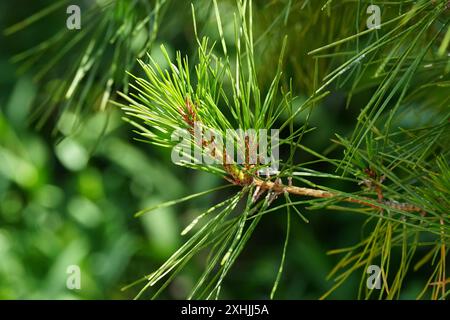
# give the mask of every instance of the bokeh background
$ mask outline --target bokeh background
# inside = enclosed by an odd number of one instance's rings
[[[219,193],[205,196],[177,206],[157,210],[136,219],[132,215],[142,208],[221,185],[222,181],[208,174],[177,167],[170,162],[170,152],[133,140],[132,128],[122,120],[120,110],[110,105],[107,111],[88,115],[82,128],[72,129],[62,121],[54,129],[52,122],[37,130],[29,118],[41,89],[33,80],[33,68],[21,73],[19,65],[11,62],[12,57],[49,37],[65,24],[66,13],[62,11],[10,36],[1,35],[0,42],[0,299],[131,299],[139,288],[121,291],[123,286],[156,269],[185,239],[179,233],[196,216],[225,195]],[[347,213],[319,210],[310,211],[299,208],[310,220],[309,225],[296,217],[293,221],[285,268],[276,297],[282,299],[316,299],[333,285],[325,278],[339,258],[325,254],[329,250],[356,243],[361,239],[364,217]],[[279,211],[265,216],[225,282],[222,298],[268,298],[280,261],[285,233],[285,212]],[[346,134],[352,130],[355,116],[359,110],[357,96],[351,107],[345,110],[345,99],[336,93],[313,113],[311,123],[317,130],[304,141],[310,148],[320,151],[327,149],[334,133]],[[189,55],[196,49],[188,1],[177,2],[164,18],[152,55],[158,58],[158,44],[164,44],[172,54],[177,50]],[[48,5],[51,1],[8,1],[0,1],[0,31]],[[165,292],[163,298],[184,298],[204,267],[204,256],[195,258]],[[306,73],[314,67],[304,54],[311,48],[297,44],[297,51],[289,51],[286,74],[290,76],[300,72]],[[335,299],[356,298],[360,274],[355,274],[344,286],[330,296]],[[66,289],[67,268],[70,264],[81,267],[81,290]],[[306,96],[312,80],[298,77],[295,85],[297,95]],[[214,18],[206,16],[203,32],[217,39]],[[296,70],[292,61],[302,61],[303,70]],[[66,113],[67,123],[79,116],[74,113]],[[418,287],[413,280],[408,286],[415,292]],[[269,51],[276,51],[268,41],[266,45]],[[270,23],[270,14],[265,18]],[[304,120],[299,118],[298,125]]]

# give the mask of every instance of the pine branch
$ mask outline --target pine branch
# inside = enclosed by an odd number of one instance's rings
[[[373,199],[365,197],[356,198],[354,197],[343,197],[337,193],[324,190],[293,186],[291,177],[289,177],[290,181],[290,185],[283,185],[278,178],[275,182],[264,180],[251,174],[244,169],[239,169],[239,167],[227,154],[224,147],[222,151],[214,148],[208,154],[220,162],[230,177],[224,177],[232,183],[243,187],[247,187],[251,185],[258,187],[256,194],[261,190],[278,194],[288,193],[300,196],[306,196],[316,198],[343,198],[339,201],[359,204],[383,211],[386,207],[400,211],[413,212],[418,212],[425,216],[425,210],[409,203],[403,203],[384,199],[380,186],[376,186],[379,204],[375,204]],[[197,108],[187,97],[184,111],[182,107],[178,108],[187,129],[191,135],[192,141],[195,141],[195,125],[203,127],[203,124],[199,121],[196,111]],[[197,143],[202,152],[215,140],[207,141],[203,139],[197,142]],[[248,155],[250,151],[248,143],[244,143],[245,149],[244,153]],[[251,166],[246,158],[245,168],[250,168]],[[253,166],[252,171],[259,169]]]
[[[367,214],[375,224],[368,237],[353,247],[334,251],[346,254],[331,272],[330,277],[335,277],[336,284],[322,296],[327,296],[338,287],[356,270],[377,263],[383,270],[383,286],[378,298],[398,296],[412,259],[418,247],[432,246],[432,253],[426,259],[439,255],[440,259],[424,290],[432,283],[438,283],[432,297],[445,296],[445,261],[448,251],[449,170],[448,164],[450,127],[448,120],[447,98],[435,101],[424,99],[428,103],[421,108],[425,88],[432,86],[442,93],[447,85],[445,63],[427,55],[441,34],[442,25],[436,33],[433,27],[443,11],[443,3],[436,7],[422,0],[384,24],[387,31],[382,37],[369,41],[364,49],[359,50],[359,39],[373,31],[366,31],[317,49],[313,53],[347,44],[356,55],[321,79],[318,64],[312,73],[312,94],[302,103],[294,105],[292,86],[280,86],[286,40],[282,44],[278,65],[270,84],[263,91],[258,79],[251,23],[252,3],[237,1],[238,15],[234,22],[236,57],[231,63],[231,51],[225,40],[219,6],[213,1],[218,26],[219,40],[224,55],[221,59],[207,38],[199,39],[198,62],[193,69],[179,52],[173,60],[162,46],[168,70],[164,70],[150,57],[150,63],[140,62],[147,79],[135,77],[132,94],[121,94],[128,104],[118,104],[144,140],[159,146],[171,148],[175,146],[171,133],[180,128],[188,131],[188,144],[214,160],[215,165],[198,162],[177,164],[219,175],[242,189],[232,199],[247,197],[247,204],[239,215],[230,217],[235,204],[208,221],[193,237],[148,279],[148,287],[176,268],[170,279],[179,271],[178,267],[207,244],[212,244],[211,260],[191,296],[210,297],[219,295],[222,281],[245,244],[255,225],[264,214],[284,208],[297,210],[295,205],[315,203],[314,199],[324,199],[325,205],[314,206]],[[344,83],[353,79],[348,94],[350,99],[353,93],[368,88],[362,81],[364,77],[372,79],[369,86],[380,86],[356,119],[355,130],[349,139],[338,136],[333,142],[344,151],[343,159],[331,159],[304,146],[302,139],[309,130],[309,115],[328,93],[324,89],[337,84],[345,76]],[[290,131],[279,144],[290,148],[289,158],[275,176],[275,181],[260,178],[265,166],[260,163],[252,164],[246,160],[243,164],[233,161],[225,149],[211,148],[214,140],[195,139],[195,126],[216,131],[224,137],[228,129],[271,129],[280,123],[279,129]],[[299,168],[312,177],[327,177],[359,183],[375,194],[376,198],[319,187],[307,179],[294,175]],[[424,80],[439,75],[438,80],[424,87],[418,82],[418,89],[407,93],[417,75],[422,81],[421,66],[430,60],[440,72],[425,72]],[[345,171],[340,176],[309,169],[306,165],[323,161]],[[391,284],[389,272],[391,252],[395,247],[402,247],[400,266]],[[422,117],[420,125],[405,127],[401,122],[403,113],[411,112],[411,104]],[[294,164],[294,156],[298,149],[303,149],[316,158],[308,163]],[[308,112],[304,125],[294,130],[294,119]],[[286,204],[270,207],[272,202],[282,193],[286,196]],[[238,141],[241,153],[247,155],[250,151],[246,142]],[[373,291],[365,290],[361,281],[359,296],[369,298]],[[291,202],[288,195],[304,196],[313,199]],[[419,240],[423,232],[433,239],[428,243]],[[310,187],[293,186],[293,177]],[[357,208],[335,205],[341,203],[358,204]],[[436,117],[427,117],[431,105]],[[282,184],[280,177],[288,177],[288,184]],[[217,229],[216,218],[221,220],[222,229]],[[202,239],[199,245],[194,246],[192,240]],[[337,53],[317,58],[337,57]],[[191,230],[203,213],[187,229]],[[351,47],[350,41],[357,41],[356,48]],[[210,223],[214,225],[209,231],[205,229]],[[246,221],[252,222],[246,231]],[[353,75],[344,75],[349,69]],[[357,9],[350,14],[360,14]],[[195,80],[190,71],[195,70]],[[257,201],[265,193],[264,199]]]
[[[300,187],[289,185],[285,185],[275,182],[262,180],[258,178],[254,178],[252,182],[254,185],[268,191],[273,191],[277,193],[282,193],[287,192],[295,195],[312,197],[317,198],[343,198],[340,194],[324,190]],[[351,197],[345,197],[339,201],[341,201],[360,204],[366,206],[377,209],[384,210],[388,207],[397,210],[409,212],[419,212],[422,214],[426,213],[423,209],[411,204],[386,200],[382,200],[379,204],[374,204],[372,198],[360,197],[359,199]]]

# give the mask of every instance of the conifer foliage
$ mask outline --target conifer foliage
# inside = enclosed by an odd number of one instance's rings
[[[361,277],[357,298],[400,299],[410,275],[423,267],[428,273],[417,299],[448,299],[450,292],[448,261],[450,231],[450,3],[446,0],[392,1],[280,0],[263,2],[247,0],[193,1],[191,8],[191,35],[193,52],[178,51],[173,55],[165,46],[151,47],[170,12],[171,1],[100,1],[90,9],[85,26],[86,32],[74,36],[63,33],[16,57],[16,61],[26,61],[29,65],[49,49],[57,51],[55,58],[40,67],[37,77],[46,87],[57,83],[48,108],[35,110],[39,125],[53,115],[71,109],[88,113],[96,109],[120,107],[127,122],[134,128],[137,140],[174,151],[181,141],[174,138],[174,132],[184,132],[184,148],[211,156],[211,161],[167,161],[168,166],[179,165],[191,170],[201,170],[224,179],[222,186],[153,206],[137,213],[139,217],[155,209],[175,205],[206,194],[227,191],[229,196],[198,215],[182,232],[186,240],[160,267],[129,286],[142,286],[138,298],[149,291],[155,299],[199,253],[207,253],[204,270],[187,298],[219,299],[227,277],[266,215],[275,214],[286,221],[286,234],[279,265],[269,297],[276,299],[285,265],[289,263],[289,243],[291,224],[294,217],[307,224],[309,214],[315,210],[366,217],[353,245],[328,252],[341,258],[329,274],[330,288],[319,298],[326,299],[355,273]],[[252,146],[246,139],[235,133],[236,151],[245,155],[240,163],[211,136],[203,135],[209,130],[222,137],[235,130],[279,130],[279,141],[267,150],[269,154],[280,148],[276,171],[261,161],[250,162],[247,156]],[[339,100],[352,125],[352,131],[343,133],[335,129],[326,150],[313,150],[304,139],[314,139],[316,131],[310,120],[314,113]],[[71,61],[69,70],[57,81],[49,81],[65,61]],[[84,56],[70,56],[69,46],[84,43]],[[6,31],[15,33],[37,17],[32,17]],[[60,0],[48,12],[68,3]],[[311,161],[303,162],[305,153]],[[375,277],[367,279],[373,269]]]

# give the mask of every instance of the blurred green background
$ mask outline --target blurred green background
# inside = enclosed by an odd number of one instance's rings
[[[139,288],[121,291],[121,287],[156,269],[185,240],[179,233],[198,214],[225,196],[219,193],[202,197],[174,207],[157,210],[138,219],[133,217],[134,213],[147,206],[218,186],[223,182],[210,175],[177,167],[170,162],[170,151],[156,148],[134,140],[130,126],[121,120],[120,111],[111,106],[108,111],[90,115],[82,129],[68,129],[76,114],[67,112],[55,132],[51,124],[38,131],[28,120],[40,88],[33,82],[33,71],[18,72],[19,66],[11,62],[11,57],[49,37],[66,22],[64,13],[52,16],[12,36],[1,36],[0,49],[0,299],[128,299],[134,297]],[[326,256],[326,251],[359,242],[364,216],[317,210],[305,213],[311,222],[307,225],[299,219],[294,219],[285,268],[276,297],[282,299],[316,299],[333,285],[325,279],[338,257]],[[279,211],[265,217],[226,280],[222,298],[268,298],[279,265],[285,233],[285,212]],[[326,108],[317,108],[310,125],[319,127],[313,138],[307,138],[308,146],[316,150],[325,150],[330,144],[329,140],[335,132],[346,133],[352,129],[351,117],[356,110],[343,110],[343,97],[334,96]],[[195,48],[189,5],[186,1],[186,8],[170,9],[157,40],[157,45],[162,43],[172,52],[179,50],[189,55]],[[4,29],[51,3],[51,1],[0,1],[0,30]],[[194,258],[182,274],[174,280],[162,298],[183,298],[204,268],[204,256]],[[81,290],[66,289],[67,267],[77,264],[81,270]],[[331,297],[336,299],[355,297],[359,280],[357,274]],[[207,33],[217,37],[213,31],[205,28]],[[415,289],[416,284],[412,282],[408,285]]]

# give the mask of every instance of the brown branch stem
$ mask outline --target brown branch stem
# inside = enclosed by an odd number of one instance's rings
[[[282,193],[287,192],[294,195],[305,196],[316,198],[329,198],[338,197],[339,194],[323,190],[317,189],[293,186],[289,186],[282,184],[277,183],[270,181],[265,181],[258,178],[254,178],[252,183],[262,189],[274,191],[278,193]],[[344,197],[341,201],[360,204],[366,206],[382,210],[384,209],[382,205],[387,206],[397,210],[401,210],[409,212],[419,212],[423,213],[425,211],[423,209],[407,203],[402,203],[391,201],[380,201],[380,205],[375,204],[371,202],[374,199],[368,198],[359,199],[350,197]]]

